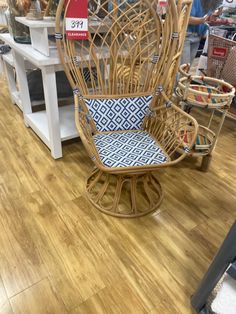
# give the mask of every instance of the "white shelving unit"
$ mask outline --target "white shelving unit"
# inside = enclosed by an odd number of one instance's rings
[[[11,92],[12,103],[13,102],[15,104],[23,111],[23,108],[20,96],[20,92],[16,90],[16,91]]]
[[[32,46],[35,49],[44,55],[50,57],[48,56],[53,56],[53,54],[57,53],[56,47],[55,43],[49,41],[48,39],[48,35],[50,34],[54,34],[55,32],[55,20],[50,19],[36,20],[31,20],[27,19],[24,17],[16,17],[16,21],[25,25],[29,27]]]
[[[2,62],[3,71],[4,71],[8,84],[9,88],[9,92],[11,97],[12,103],[15,104],[22,110],[22,103],[20,97],[19,91],[17,87],[17,84],[15,78],[15,68],[13,55],[10,51],[9,53],[1,56]]]
[[[7,53],[9,54],[6,54],[2,56],[3,60],[9,64],[10,66],[14,67],[14,62],[13,58],[12,53]]]
[[[12,55],[4,55],[6,65],[11,66],[14,65],[18,81],[19,89],[12,90],[12,100],[22,108],[26,126],[31,127],[34,131],[49,148],[51,151],[51,155],[56,159],[62,157],[62,141],[78,137],[78,133],[75,126],[73,105],[58,107],[57,89],[55,72],[63,69],[62,68],[56,50],[52,50],[50,57],[43,54],[33,48],[32,45],[17,44],[9,34],[0,34],[0,39],[1,39],[12,48]],[[42,75],[44,92],[45,104],[46,110],[35,112],[32,111],[32,104],[37,104],[40,102],[31,102],[29,92],[26,70],[28,65],[32,68],[40,68]]]
[[[10,51],[9,53],[1,56],[3,67],[4,72],[7,80],[8,81],[9,91],[12,101],[13,104],[15,104],[23,111],[22,103],[19,90],[18,89],[16,80],[15,75],[15,67],[13,55]],[[28,71],[28,69],[34,69],[32,68],[36,67],[26,60],[25,61],[25,67]],[[38,101],[32,101],[32,106],[36,106],[44,103],[43,99]]]
[[[13,56],[11,52],[7,53],[9,54],[2,55],[2,58],[3,66],[7,81],[8,81],[9,91],[12,101],[12,103],[17,105],[23,111],[22,104],[20,96],[20,93],[18,89],[17,84],[15,77],[15,67],[14,60]]]
[[[60,129],[60,133],[61,141],[64,141],[78,137],[78,133],[74,120],[74,105],[69,105],[65,106],[59,107],[59,115]],[[28,114],[27,113],[25,118],[27,123],[44,142],[48,147],[50,144],[50,138],[47,120],[47,114],[46,110],[45,110],[37,112]]]

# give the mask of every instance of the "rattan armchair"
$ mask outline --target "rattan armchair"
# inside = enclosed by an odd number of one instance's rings
[[[66,73],[74,91],[75,111],[76,124],[82,141],[95,166],[86,183],[86,192],[89,199],[95,207],[105,213],[120,217],[138,217],[154,211],[158,208],[162,199],[162,191],[160,183],[154,174],[159,168],[171,166],[179,162],[183,159],[194,143],[198,128],[196,120],[176,106],[170,101],[169,96],[172,92],[175,79],[175,72],[188,19],[191,1],[178,1],[178,7],[174,0],[169,0],[166,16],[164,20],[156,13],[156,1],[140,0],[97,1],[97,8],[93,3],[94,11],[89,10],[89,39],[79,41],[67,39],[64,27],[65,22],[61,22],[61,16],[65,17],[71,0],[67,0],[67,5],[61,0],[57,11],[56,26],[56,35],[58,51]],[[184,138],[188,132],[188,141]]]

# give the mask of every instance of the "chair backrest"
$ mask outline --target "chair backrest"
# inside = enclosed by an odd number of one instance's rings
[[[167,79],[165,82],[165,92],[170,98],[173,92],[173,89],[180,62],[181,56],[183,50],[186,32],[190,13],[192,4],[192,0],[181,0],[177,2],[178,25],[178,34],[179,32],[178,44],[176,48],[174,56],[172,59],[171,65],[168,71]]]
[[[129,97],[151,95],[159,85],[171,93],[173,88],[180,52],[187,24],[191,1],[182,1],[168,0],[165,19],[159,14],[157,8],[158,0],[89,0],[88,25],[88,40],[73,40],[68,38],[65,27],[67,15],[74,0],[61,0],[58,7],[56,25],[56,36],[59,53],[67,75],[74,91],[86,98],[96,98]],[[61,16],[65,17],[61,24]]]

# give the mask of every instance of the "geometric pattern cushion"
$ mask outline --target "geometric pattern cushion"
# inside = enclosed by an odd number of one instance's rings
[[[128,130],[138,130],[140,129],[145,116],[148,111],[152,96],[147,95],[149,96],[131,97],[112,99],[88,99],[84,98],[84,100],[99,132],[109,131]]]
[[[159,164],[164,163],[169,159],[166,155],[153,139],[147,132],[143,131],[129,131],[127,132],[113,132],[109,133],[97,134],[93,137],[95,144],[101,160],[105,166],[110,167],[117,167],[140,166],[154,164]]]

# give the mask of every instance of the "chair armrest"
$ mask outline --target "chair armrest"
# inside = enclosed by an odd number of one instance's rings
[[[185,157],[185,155],[189,153],[195,143],[198,131],[198,124],[196,120],[191,116],[175,105],[170,102],[169,101],[168,105],[163,105],[159,107],[153,109],[151,113],[145,121],[144,128],[148,133],[154,137],[160,147],[165,151],[172,161],[176,162]],[[176,159],[176,152],[180,153]]]
[[[90,157],[96,165],[97,166],[103,165],[98,154],[94,141],[93,136],[97,131],[93,121],[84,103],[84,101],[79,99],[77,95],[76,94],[74,98],[75,104],[75,122],[81,139]]]

